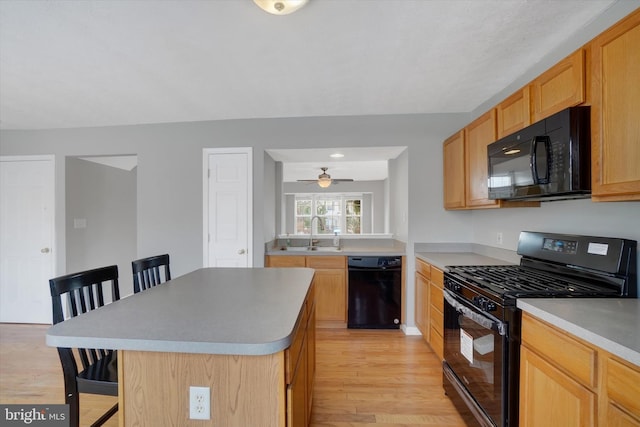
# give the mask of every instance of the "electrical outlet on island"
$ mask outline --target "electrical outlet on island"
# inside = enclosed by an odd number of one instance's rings
[[[190,386],[189,391],[190,396],[189,399],[189,418],[199,420],[210,420],[210,387],[204,387]]]

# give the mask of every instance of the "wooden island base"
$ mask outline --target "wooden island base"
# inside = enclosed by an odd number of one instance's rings
[[[132,351],[120,351],[119,356],[119,380],[120,426],[160,425],[169,426],[286,426],[285,359],[284,352],[262,356],[247,356],[171,353]],[[211,387],[211,419],[207,421],[189,419],[189,386]]]

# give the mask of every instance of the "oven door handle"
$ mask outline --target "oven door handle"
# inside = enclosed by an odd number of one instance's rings
[[[497,331],[501,336],[505,336],[507,333],[507,324],[486,313],[480,313],[468,307],[460,302],[446,290],[444,290],[443,294],[445,301],[449,304],[459,313],[482,326],[488,329]]]

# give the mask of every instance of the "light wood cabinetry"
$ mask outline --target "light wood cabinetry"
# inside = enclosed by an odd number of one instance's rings
[[[306,267],[315,269],[316,314],[318,327],[346,327],[347,317],[347,280],[346,257],[329,255],[313,256],[293,255],[266,256],[266,267]]]
[[[586,99],[585,84],[585,53],[584,49],[580,49],[575,52],[549,69],[532,81],[531,86],[534,107],[533,114],[534,123],[566,108],[584,103]]]
[[[295,325],[291,345],[287,349],[271,354],[257,356],[252,355],[202,354],[144,351],[118,350],[119,397],[119,417],[121,426],[218,426],[241,427],[250,426],[303,427],[309,425],[315,367],[315,328],[313,323],[315,306],[314,284],[312,283]],[[188,390],[193,385],[209,387],[211,391],[211,420],[189,420]]]
[[[461,130],[446,140],[443,145],[444,197],[444,205],[445,209],[461,209],[465,208],[465,155],[464,130]]]
[[[293,343],[285,352],[286,376],[287,426],[308,426],[311,418],[312,394],[315,372],[315,317],[316,299],[315,288],[317,284],[314,278],[314,283],[309,292],[304,308],[301,313],[295,328]]]
[[[601,201],[640,200],[640,86],[639,81],[640,69],[640,9],[594,39],[591,44],[592,60],[592,95],[593,99],[592,112],[592,200]]]
[[[416,325],[422,334],[424,339],[431,347],[439,359],[443,359],[443,303],[443,271],[416,257],[416,297],[415,301],[416,307]]]
[[[496,141],[496,110],[492,109],[475,120],[465,128],[465,159],[466,181],[466,207],[498,207],[498,200],[488,200],[488,167],[487,146]]]
[[[430,269],[430,265],[420,259],[416,258],[415,291],[415,320],[416,326],[428,343],[429,321],[429,291]]]
[[[518,131],[528,126],[532,123],[531,118],[531,109],[530,86],[527,86],[510,96],[496,106],[497,130],[497,138],[499,139]]]
[[[519,207],[535,207],[540,206],[540,202],[519,201],[489,200],[488,195],[487,179],[488,175],[487,146],[496,140],[496,109],[493,109],[477,119],[462,130],[453,135],[443,143],[443,159],[444,177],[443,196],[445,209],[450,210]]]
[[[640,368],[620,359],[601,349],[547,323],[527,313],[523,313],[521,358],[520,365],[520,427],[551,425],[574,426],[640,426]]]
[[[443,358],[443,350],[444,346],[443,335],[443,307],[444,303],[443,298],[443,271],[431,265],[431,277],[429,291],[429,341],[432,348],[441,361]]]

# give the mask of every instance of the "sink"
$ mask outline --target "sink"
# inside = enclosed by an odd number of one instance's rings
[[[314,247],[313,252],[341,252],[341,248],[335,247]]]
[[[290,252],[305,252],[309,250],[308,247],[287,247],[283,249]]]
[[[309,247],[288,247],[284,248],[285,251],[292,252],[341,252],[342,249],[337,247],[319,247],[315,246],[312,251]]]

